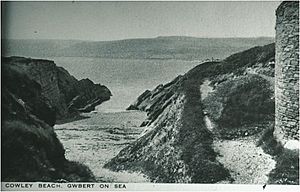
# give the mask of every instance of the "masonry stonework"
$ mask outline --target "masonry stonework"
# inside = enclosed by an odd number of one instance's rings
[[[275,126],[274,135],[277,140],[285,146],[289,143],[299,144],[299,2],[283,2],[276,11],[276,45],[275,86],[275,103],[276,107],[275,118]]]

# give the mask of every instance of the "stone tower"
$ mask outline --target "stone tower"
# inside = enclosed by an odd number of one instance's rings
[[[278,141],[287,148],[293,148],[291,149],[299,148],[299,2],[293,1],[295,2],[282,2],[276,11],[276,45],[275,86],[275,103],[276,107],[275,118],[275,126],[274,135],[277,140]]]

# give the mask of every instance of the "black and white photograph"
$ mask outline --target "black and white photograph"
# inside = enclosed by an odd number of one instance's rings
[[[262,191],[272,187],[288,187],[292,190],[299,191],[299,1],[1,1],[1,189],[5,191],[81,190],[85,191],[144,190],[190,190],[223,190],[229,186],[241,187],[252,186],[252,190]]]

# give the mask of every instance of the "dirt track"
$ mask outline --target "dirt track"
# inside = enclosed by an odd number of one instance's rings
[[[214,143],[214,150],[220,154],[217,158],[219,162],[223,164],[226,168],[230,170],[231,177],[235,180],[233,183],[238,184],[263,184],[267,183],[268,179],[267,175],[269,174],[271,170],[275,168],[276,163],[271,156],[263,152],[262,148],[256,146],[255,141],[257,139],[252,136],[236,140],[216,140]]]

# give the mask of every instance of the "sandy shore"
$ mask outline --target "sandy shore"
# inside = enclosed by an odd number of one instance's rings
[[[114,172],[103,168],[103,165],[119,153],[119,151],[136,139],[143,130],[144,129],[139,126],[146,117],[146,113],[135,111],[127,111],[125,112],[99,113],[90,113],[85,115],[91,117],[89,118],[64,124],[57,125],[54,127],[56,132],[66,151],[66,158],[72,161],[76,161],[87,165],[93,172],[99,182],[149,182],[146,177],[146,176],[140,173],[118,172]]]

